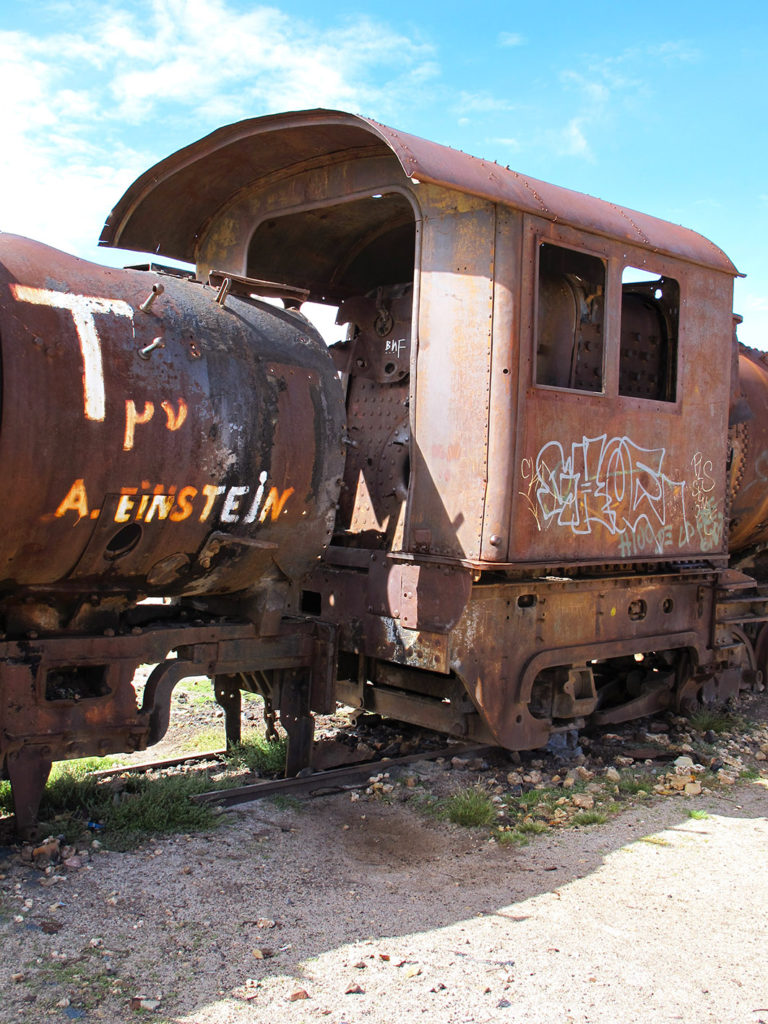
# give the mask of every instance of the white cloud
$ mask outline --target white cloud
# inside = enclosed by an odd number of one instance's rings
[[[518,33],[510,32],[501,32],[498,38],[499,44],[504,47],[513,47],[525,45],[527,41],[526,37]]]
[[[498,137],[487,140],[492,144],[497,144],[513,151],[518,151],[522,148],[519,140],[513,137]]]
[[[582,117],[573,117],[565,127],[554,139],[559,155],[581,157],[591,160],[595,158],[591,150],[585,134],[586,119]]]
[[[461,117],[473,113],[487,113],[512,111],[516,108],[516,104],[487,92],[470,93],[464,91],[460,92],[455,104],[455,110]]]
[[[661,57],[666,63],[673,63],[677,62],[692,63],[699,61],[701,58],[701,52],[686,41],[683,40],[679,41],[668,41],[648,48],[648,53],[653,56]]]
[[[95,244],[106,215],[127,186],[143,170],[174,148],[168,137],[188,143],[225,123],[271,111],[321,106],[361,110],[386,120],[389,112],[437,74],[431,47],[362,15],[333,25],[304,22],[272,7],[260,6],[245,11],[226,0],[147,0],[105,8],[89,0],[75,0],[55,7],[77,31],[46,33],[45,22],[35,34],[0,31],[0,90],[15,100],[4,107],[0,175],[0,230],[21,232],[92,258],[103,259]]]
[[[605,81],[601,81],[594,77],[589,77],[581,73],[567,70],[562,72],[560,77],[565,86],[573,89],[582,95],[589,104],[605,105],[609,100],[611,95],[611,87]]]

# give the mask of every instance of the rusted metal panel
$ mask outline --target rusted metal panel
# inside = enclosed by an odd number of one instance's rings
[[[477,558],[480,553],[487,478],[489,401],[492,337],[495,212],[494,207],[459,194],[432,192],[422,197],[425,220],[422,238],[418,345],[415,386],[414,435],[411,470],[412,484],[406,522],[405,549],[447,556]]]
[[[522,287],[531,304],[521,332],[515,491],[509,561],[563,565],[589,562],[649,561],[700,555],[722,561],[726,551],[725,473],[730,353],[722,339],[727,336],[731,278],[657,257],[644,263],[650,271],[676,279],[683,293],[676,347],[675,394],[663,402],[622,393],[619,359],[627,359],[618,343],[622,310],[621,268],[641,264],[646,256],[618,244],[565,231],[531,220],[528,225],[526,275]],[[600,321],[603,330],[602,381],[589,390],[582,380],[551,387],[537,381],[537,339],[544,297],[539,289],[537,310],[536,248],[543,240],[594,254],[591,258],[605,268],[605,299]]]
[[[327,568],[317,570],[306,583],[309,589],[321,596],[321,619],[337,624],[339,631],[339,646],[341,650],[396,663],[448,673],[449,625],[462,613],[469,587],[468,577],[460,572],[425,572],[424,581],[420,583],[420,572],[413,567],[392,563],[381,554],[371,553],[373,572],[347,571]],[[442,591],[445,600],[441,602],[438,595]]]
[[[344,112],[318,109],[256,118],[226,126],[152,167],[131,186],[107,220],[101,239],[102,244],[155,252],[194,262],[196,239],[209,216],[244,186],[281,174],[288,177],[309,163],[324,164],[393,152],[406,177],[460,191],[549,219],[636,244],[731,273],[737,273],[728,258],[708,240],[691,231],[630,210],[530,178],[494,164]]]
[[[498,207],[494,242],[492,346],[489,404],[488,469],[480,560],[484,562],[503,562],[507,560],[509,548],[509,525],[512,511],[515,477],[514,459],[510,457],[510,448],[516,433],[518,414],[518,340],[520,333],[520,283],[522,276],[522,219],[513,211]]]
[[[640,580],[636,578],[589,580],[531,580],[526,582],[474,587],[465,614],[451,634],[451,669],[460,678],[500,744],[513,749],[533,748],[545,745],[552,727],[551,714],[533,715],[531,708],[533,685],[543,671],[558,666],[586,665],[593,660],[628,658],[657,651],[689,651],[695,663],[707,664],[713,608],[712,575],[693,578],[674,577]]]
[[[233,296],[219,305],[212,290],[195,283],[97,267],[31,241],[0,234],[0,336],[2,340],[4,423],[0,444],[0,462],[17,485],[7,493],[0,550],[4,578],[18,585],[53,586],[75,579],[82,593],[100,579],[113,591],[140,586],[157,593],[219,593],[246,588],[277,566],[288,576],[301,576],[329,540],[343,456],[340,442],[344,415],[340,387],[322,341],[302,318]]]

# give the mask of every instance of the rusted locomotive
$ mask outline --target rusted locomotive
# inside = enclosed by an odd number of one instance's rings
[[[228,126],[161,162],[134,183],[107,219],[101,244],[187,261],[195,273],[99,268],[27,240],[0,234],[0,336],[3,384],[0,462],[14,483],[3,504],[0,664],[0,751],[22,829],[31,827],[52,759],[143,748],[163,736],[173,686],[188,674],[209,674],[225,711],[228,740],[239,737],[241,690],[261,692],[288,732],[288,773],[312,761],[312,712],[328,712],[336,701],[512,749],[540,748],[554,733],[730,696],[761,678],[767,650],[768,593],[759,586],[761,552],[768,538],[765,399],[768,375],[759,353],[738,351],[732,307],[733,263],[710,242],[691,231],[551,185],[343,112],[318,110],[257,118]],[[346,336],[329,349],[300,311],[306,301],[333,305]],[[130,680],[141,663],[156,664],[138,709]]]

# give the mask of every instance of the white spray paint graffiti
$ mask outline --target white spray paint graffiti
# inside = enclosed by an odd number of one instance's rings
[[[686,486],[684,481],[674,479],[665,472],[666,449],[644,449],[626,436],[609,438],[604,434],[572,443],[568,455],[558,441],[551,441],[543,446],[534,460],[526,459],[522,465],[522,476],[528,487],[523,495],[527,500],[540,530],[556,525],[569,529],[575,535],[590,535],[599,525],[618,538],[622,557],[630,557],[644,551],[661,554],[674,544],[682,546],[690,540],[694,530],[687,520],[685,503]]]
[[[696,527],[702,551],[710,551],[719,549],[722,543],[724,524],[723,512],[712,493],[715,488],[715,481],[711,475],[713,467],[711,460],[706,460],[701,453],[696,453],[692,460],[694,474],[691,489],[694,506]]]
[[[11,284],[11,291],[16,301],[46,306],[70,311],[80,344],[83,367],[84,414],[87,419],[99,422],[105,419],[105,392],[101,345],[94,317],[95,313],[133,318],[133,308],[124,301],[52,291],[15,284]]]

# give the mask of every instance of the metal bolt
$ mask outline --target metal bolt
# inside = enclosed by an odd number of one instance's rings
[[[144,348],[139,350],[138,354],[142,359],[147,360],[149,359],[152,352],[160,348],[164,348],[164,340],[160,337],[156,337],[149,345]]]
[[[157,297],[164,292],[164,287],[160,282],[153,284],[151,293],[148,297],[139,307],[140,310],[146,313],[150,311],[152,305]]]

